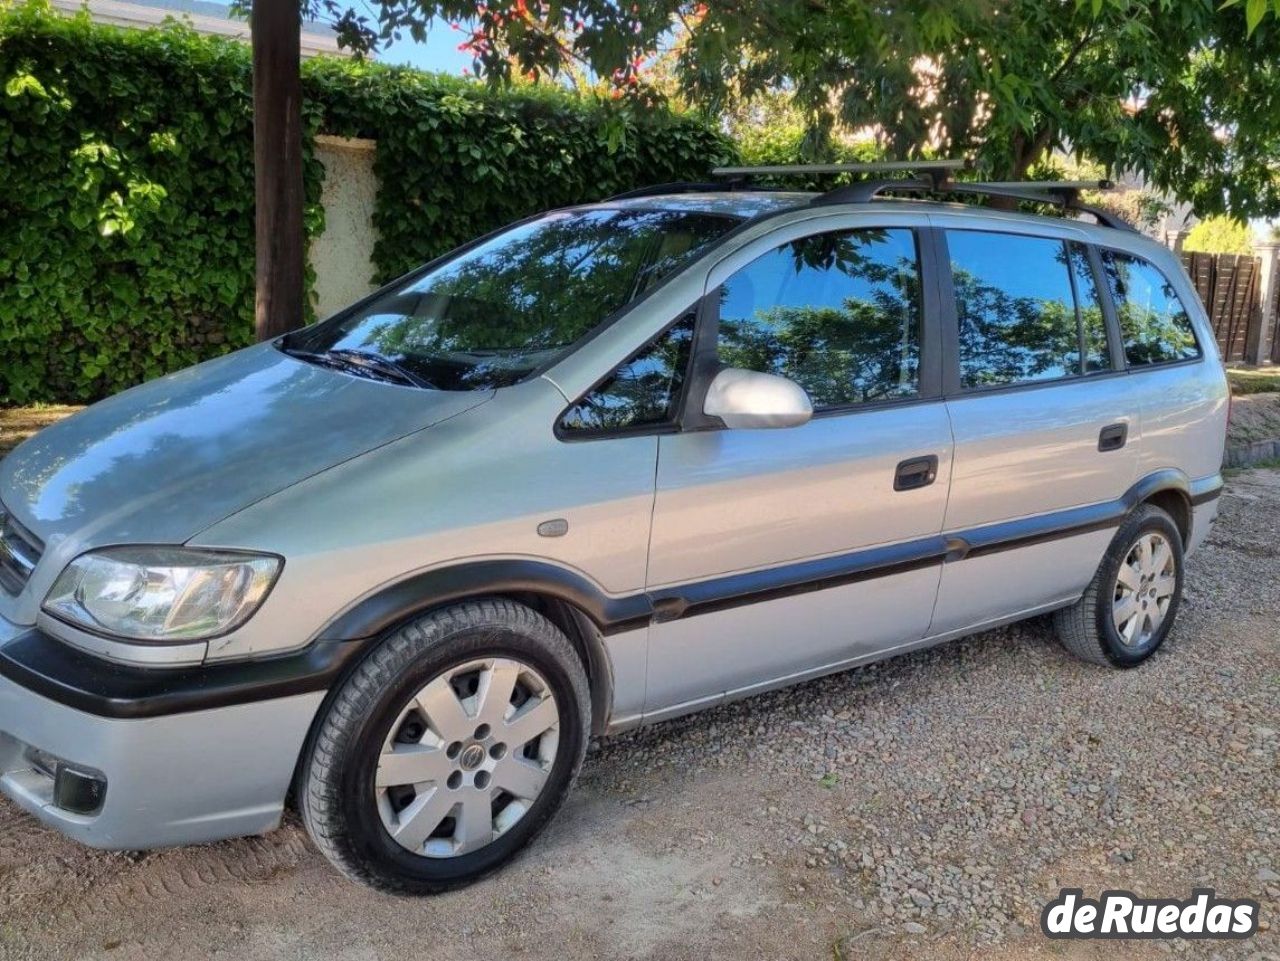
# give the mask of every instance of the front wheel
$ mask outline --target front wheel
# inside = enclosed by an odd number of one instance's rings
[[[1135,509],[1118,531],[1090,585],[1077,603],[1054,614],[1056,633],[1065,647],[1080,658],[1098,664],[1124,668],[1136,666],[1154,653],[1168,635],[1176,617],[1182,592],[1184,559],[1181,535],[1171,516],[1158,507],[1146,503]]]
[[[590,701],[585,671],[569,640],[554,625],[528,607],[503,599],[460,604],[428,614],[385,638],[338,691],[322,720],[302,774],[301,809],[308,831],[320,850],[347,876],[387,891],[414,894],[433,893],[468,884],[505,863],[545,825],[564,799],[585,755],[590,723]]]

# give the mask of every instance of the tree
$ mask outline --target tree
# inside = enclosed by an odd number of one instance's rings
[[[810,155],[823,151],[837,128],[869,133],[883,153],[897,157],[972,155],[984,175],[1000,179],[1020,178],[1057,148],[1115,172],[1136,171],[1150,186],[1191,202],[1199,213],[1254,217],[1280,214],[1280,17],[1266,16],[1266,0],[1223,5],[1214,0],[912,0],[884,4],[865,0],[383,0],[367,0],[368,17],[341,0],[301,0],[303,13],[333,22],[343,43],[360,52],[405,34],[422,41],[433,21],[449,22],[460,31],[478,73],[497,83],[518,75],[554,77],[584,66],[614,86],[614,96],[642,102],[663,93],[644,82],[645,67],[664,51],[674,55],[680,93],[692,103],[716,112],[730,102],[782,91],[790,95],[809,128],[803,143]],[[284,174],[275,170],[264,179],[276,184]],[[299,0],[259,0],[264,7]]]
[[[1207,218],[1194,226],[1189,232],[1183,244],[1183,250],[1190,251],[1214,253],[1247,254],[1252,253],[1254,240],[1252,231],[1246,223],[1219,216]]]
[[[676,45],[681,88],[693,103],[718,111],[728,99],[789,90],[815,133],[807,142],[816,147],[835,126],[871,132],[889,156],[973,155],[985,174],[1001,179],[1022,177],[1055,147],[1079,154],[1113,172],[1134,171],[1155,187],[1193,203],[1200,212],[1255,216],[1280,212],[1276,159],[1280,154],[1280,20],[1234,9],[1221,9],[1216,0],[1023,0],[950,2],[913,0],[884,4],[822,0],[633,0],[492,0],[480,4],[434,0],[377,0],[380,38],[408,33],[420,39],[434,16],[462,26],[479,73],[500,80],[516,71],[555,75],[572,60],[587,63],[599,75],[613,78],[621,90],[640,88],[644,65],[662,48]]]
[[[258,340],[266,340],[303,325],[304,314],[303,160],[302,155],[300,51],[301,16],[295,0],[262,0],[251,11],[254,118],[256,288],[255,307],[255,330]]]

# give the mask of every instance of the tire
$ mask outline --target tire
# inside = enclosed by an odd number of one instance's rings
[[[1054,624],[1059,639],[1067,650],[1087,662],[1119,668],[1133,668],[1147,659],[1160,647],[1174,624],[1180,603],[1184,573],[1183,546],[1180,531],[1170,515],[1154,505],[1142,504],[1131,513],[1117,532],[1088,588],[1077,603],[1054,613]],[[1148,545],[1148,566],[1143,567],[1142,544]],[[1162,560],[1161,546],[1169,549],[1167,562]],[[1123,567],[1125,583],[1120,582]]]
[[[591,709],[587,677],[572,644],[550,621],[526,606],[502,598],[456,604],[425,615],[383,638],[332,697],[313,735],[299,779],[301,816],[315,845],[346,876],[383,891],[417,895],[437,893],[472,883],[506,863],[540,831],[560,807],[581,767],[587,746]]]

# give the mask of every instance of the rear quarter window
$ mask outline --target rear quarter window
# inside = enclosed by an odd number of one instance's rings
[[[1167,277],[1151,263],[1139,257],[1115,251],[1102,250],[1101,254],[1106,282],[1114,302],[1128,367],[1137,367],[1195,359],[1202,355],[1188,311]]]

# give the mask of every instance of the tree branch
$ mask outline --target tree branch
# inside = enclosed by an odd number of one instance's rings
[[[1069,52],[1065,59],[1050,76],[1050,83],[1056,82],[1074,63],[1092,38],[1095,24],[1091,22],[1084,33]]]

